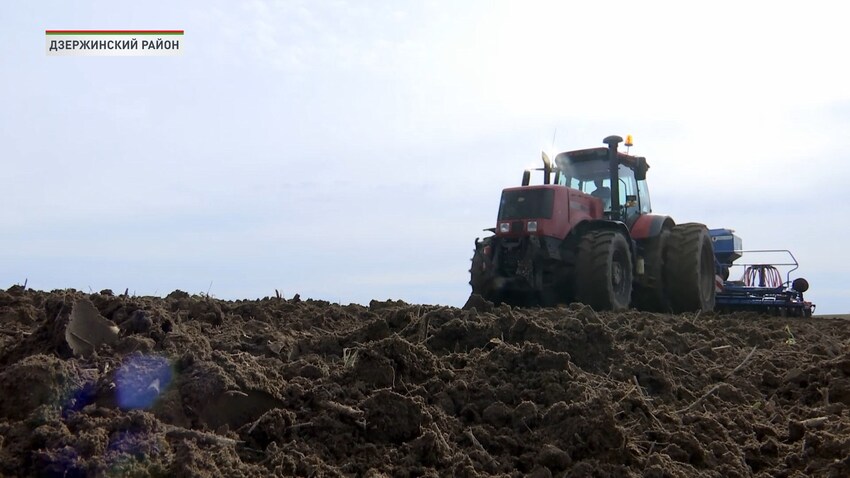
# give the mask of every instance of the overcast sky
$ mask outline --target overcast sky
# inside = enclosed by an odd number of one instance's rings
[[[654,213],[736,230],[746,248],[789,248],[801,263],[798,275],[808,278],[819,313],[850,313],[847,240],[850,209],[841,190],[850,173],[850,68],[846,59],[850,37],[845,2],[419,1],[216,1],[184,2],[0,2],[0,228],[0,288],[25,281],[35,289],[125,290],[141,295],[164,295],[175,289],[232,299],[294,294],[343,303],[389,298],[461,306],[468,295],[468,268],[474,239],[494,224],[501,188],[519,184],[523,168],[539,163],[540,153],[598,146],[608,134],[634,134],[632,153],[647,156]],[[184,29],[181,57],[48,57],[45,53],[45,29]]]

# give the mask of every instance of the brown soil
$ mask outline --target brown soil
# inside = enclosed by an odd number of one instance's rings
[[[581,305],[552,309],[517,309],[480,302],[471,310],[373,301],[368,307],[274,298],[229,302],[175,291],[164,299],[61,291],[46,293],[15,287],[0,293],[0,472],[4,476],[490,476],[850,476],[850,320],[769,318],[746,314],[728,316],[597,313]],[[85,299],[121,328],[119,339],[87,356],[74,356],[64,336],[74,302]]]

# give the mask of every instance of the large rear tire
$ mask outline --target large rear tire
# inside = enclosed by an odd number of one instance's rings
[[[715,274],[713,246],[706,226],[698,223],[687,223],[674,226],[667,241],[664,257],[664,272],[669,300],[673,311],[677,313],[700,310],[709,311],[714,310],[715,300]]]
[[[607,229],[602,231],[592,231],[583,236],[580,242],[576,265],[576,300],[589,305],[597,310],[623,311],[629,308],[632,290],[633,269],[630,248],[624,235]]]

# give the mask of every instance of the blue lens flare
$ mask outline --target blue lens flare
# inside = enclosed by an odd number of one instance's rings
[[[153,406],[172,381],[173,373],[171,365],[165,357],[138,355],[128,357],[117,372],[115,381],[117,402],[121,409],[147,409]]]

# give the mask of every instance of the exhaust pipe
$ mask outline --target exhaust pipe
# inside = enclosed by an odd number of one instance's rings
[[[618,144],[622,142],[623,138],[619,136],[613,135],[605,138],[603,142],[608,145],[608,151],[610,175],[611,209],[612,220],[622,220],[619,201],[619,175]]]
[[[543,171],[544,173],[544,177],[543,184],[550,184],[550,179],[552,168],[552,164],[550,159],[544,150],[542,153],[542,158],[544,165]]]

